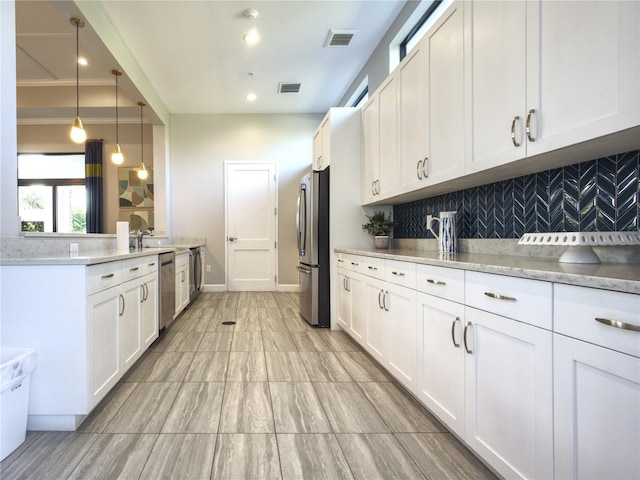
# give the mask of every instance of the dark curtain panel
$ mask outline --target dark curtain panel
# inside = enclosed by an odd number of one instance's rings
[[[86,226],[87,233],[103,233],[103,179],[102,175],[103,155],[103,140],[87,140],[85,147],[85,180],[87,199]]]

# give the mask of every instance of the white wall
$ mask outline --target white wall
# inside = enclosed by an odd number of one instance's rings
[[[205,284],[219,286],[225,284],[225,245],[224,162],[229,160],[240,161],[272,161],[277,164],[278,176],[278,235],[279,239],[278,258],[278,285],[297,285],[297,253],[295,233],[295,208],[299,179],[310,167],[312,159],[312,135],[322,119],[322,115],[312,114],[293,114],[289,115],[171,115],[170,148],[171,231],[181,236],[206,238],[205,265],[212,265],[212,273],[205,273]]]

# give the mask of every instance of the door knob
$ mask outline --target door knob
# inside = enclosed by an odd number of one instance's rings
[[[231,242],[233,242],[239,238],[231,236],[227,238],[229,239],[228,240]]]

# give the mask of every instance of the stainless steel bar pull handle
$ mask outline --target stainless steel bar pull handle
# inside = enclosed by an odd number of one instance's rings
[[[140,269],[138,268],[140,267],[132,267],[134,268],[130,268],[130,272],[134,272]]]
[[[427,179],[429,177],[428,172],[428,164],[429,158],[427,157],[425,157],[422,163],[423,163],[422,170],[424,180],[425,179]]]
[[[516,123],[520,120],[520,116],[515,116],[513,119],[511,126],[511,136],[512,142],[515,147],[519,147],[521,145],[516,139]]]
[[[347,282],[347,291],[351,292],[349,291],[351,291],[350,286],[350,277],[348,277],[346,278]]]
[[[385,291],[383,297],[383,309],[388,312],[389,310],[388,306],[387,305],[388,291]]]
[[[145,300],[145,292],[144,285],[140,285],[140,303],[143,303]]]
[[[119,307],[119,316],[121,316],[124,314],[125,308],[125,299],[123,295],[121,293],[119,296],[120,309]]]
[[[417,178],[420,180],[422,180],[423,176],[422,178],[423,169],[421,167],[423,160],[418,160],[418,161],[416,165],[416,170]]]
[[[485,295],[491,298],[492,298],[500,300],[512,301],[516,301],[516,299],[517,298],[508,296],[497,294],[490,292],[484,292]]]
[[[465,326],[463,333],[463,339],[465,352],[468,354],[472,354],[474,352],[468,348],[467,338],[467,334],[469,327],[472,327],[472,325],[469,321]]]
[[[101,279],[108,279],[114,277],[114,273],[109,273],[111,274],[102,275]]]
[[[381,290],[378,295],[378,300],[379,308],[382,309],[384,308],[382,304],[382,302],[381,297],[384,292]]]
[[[426,282],[435,285],[446,285],[446,282],[441,281],[433,279],[427,279]]]
[[[372,266],[368,266],[368,269],[373,271],[377,271],[377,267]]]
[[[371,189],[372,195],[376,196],[376,191],[375,187],[376,181],[374,181],[376,180],[372,181],[371,185]]]
[[[405,273],[401,272],[392,271],[392,274],[396,276],[401,276],[399,277],[405,276]]]
[[[456,323],[460,321],[460,319],[461,318],[457,317],[453,320],[451,328],[451,334],[452,342],[455,348],[459,348],[460,346],[460,344],[456,342],[455,337],[455,327]]]
[[[631,331],[640,332],[640,326],[635,325],[620,321],[612,320],[604,318],[596,317],[595,320],[600,323],[609,326],[625,330]]]
[[[531,119],[533,115],[536,111],[535,109],[531,109],[528,113],[526,121],[526,129],[525,129],[527,137],[530,142],[534,142],[536,138],[531,135]]]
[[[360,265],[356,262],[351,262],[351,265],[353,266],[357,266]]]

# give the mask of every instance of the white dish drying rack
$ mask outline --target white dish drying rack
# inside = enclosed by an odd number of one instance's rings
[[[593,250],[592,246],[611,246],[640,245],[640,231],[627,231],[625,232],[562,232],[540,233],[527,233],[522,236],[518,243],[524,245],[564,245],[568,247],[560,257],[558,262],[567,263],[572,263],[595,264],[600,263],[600,259]]]

